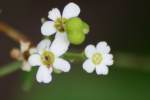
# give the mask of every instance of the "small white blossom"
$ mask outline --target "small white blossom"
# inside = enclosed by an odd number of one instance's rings
[[[46,36],[48,36],[52,35],[56,33],[62,33],[66,34],[65,31],[64,27],[65,23],[67,20],[68,19],[73,17],[77,17],[80,13],[80,9],[78,5],[74,3],[70,3],[66,5],[63,11],[62,16],[61,15],[61,14],[58,8],[53,8],[53,9],[49,11],[48,16],[48,18],[52,21],[45,21],[41,28],[41,33]]]
[[[96,47],[93,45],[88,45],[85,49],[85,54],[88,59],[83,63],[83,68],[86,72],[91,73],[95,70],[96,70],[97,75],[107,75],[108,73],[108,69],[109,71],[108,66],[109,66],[113,64],[113,55],[108,52],[110,52],[110,48],[107,44],[106,42],[99,42],[96,46]]]
[[[52,79],[52,75],[51,75],[54,69],[55,69],[59,70],[63,72],[68,72],[70,69],[70,63],[67,61],[61,58],[60,56],[62,56],[65,52],[59,49],[60,48],[62,47],[57,47],[57,44],[60,42],[53,42],[51,45],[51,41],[49,39],[45,39],[43,40],[38,44],[37,49],[37,53],[32,54],[29,58],[29,60],[28,60],[32,67],[33,66],[39,66],[38,73],[37,71],[36,78],[39,83],[50,83]]]
[[[13,48],[11,51],[11,57],[17,60],[22,61],[22,65],[21,68],[23,71],[27,71],[27,72],[31,71],[31,67],[32,68],[30,64],[28,62],[28,58],[30,55],[31,54],[34,52],[35,52],[33,47],[31,47],[31,43],[29,42],[20,41],[20,49],[16,48]]]
[[[52,35],[56,33],[56,35],[54,41],[55,42],[60,42],[60,43],[56,45],[61,48],[58,49],[62,49],[62,51],[66,52],[68,48],[70,43],[67,37],[67,34],[65,30],[65,27],[64,27],[67,20],[70,18],[79,16],[80,12],[80,8],[77,4],[73,3],[70,3],[68,4],[64,7],[64,9],[61,17],[61,14],[58,8],[53,8],[53,9],[49,11],[48,16],[48,18],[52,21],[45,21],[42,26],[41,28],[41,32],[44,36],[48,36]],[[59,39],[57,38],[58,36],[59,38]]]

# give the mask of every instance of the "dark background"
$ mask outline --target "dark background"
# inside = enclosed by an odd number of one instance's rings
[[[132,53],[136,55],[150,56],[150,37],[149,33],[150,33],[149,15],[150,9],[149,2],[145,0],[85,0],[0,0],[0,9],[2,9],[2,13],[0,15],[0,20],[4,21],[16,29],[24,33],[32,39],[36,43],[41,40],[42,36],[40,33],[41,21],[42,16],[47,18],[48,12],[51,8],[58,7],[62,11],[64,6],[71,1],[77,3],[81,8],[81,12],[80,17],[90,24],[91,30],[86,39],[86,42],[80,46],[76,47],[77,46],[71,46],[76,49],[81,48],[83,49],[87,44],[91,43],[95,44],[100,41],[107,41],[109,45],[111,45],[113,53],[119,52],[123,52]],[[117,100],[121,100],[130,99],[129,97],[140,100],[144,97],[148,100],[150,99],[150,90],[145,87],[150,85],[147,84],[150,83],[150,75],[145,74],[132,71],[113,70],[108,77],[104,78],[104,80],[96,81],[97,77],[94,82],[103,83],[102,87],[103,86],[107,88],[106,83],[110,81],[113,85],[101,94],[104,100],[108,99],[109,100],[113,99]],[[18,81],[21,71],[17,71],[17,72],[5,77],[0,78],[0,99],[5,100],[16,97],[17,91],[20,83]],[[19,45],[12,40],[0,33],[0,47],[1,45],[0,54],[0,64],[3,65],[12,61],[10,57],[8,52],[14,47],[19,47]],[[69,79],[71,85],[65,90],[62,85],[56,84],[61,87],[57,90],[62,91],[73,91],[76,86],[73,79],[71,80],[69,76],[64,75],[65,79]],[[85,93],[80,93],[76,92],[73,92],[69,99],[73,98],[78,100],[84,97]],[[78,69],[73,72],[72,77],[76,79],[76,81],[82,81],[76,77],[81,77],[77,73],[81,74],[80,68],[76,68]],[[53,99],[55,99],[55,82],[50,89],[54,90]],[[93,98],[95,92],[89,96],[91,92],[85,97]],[[68,96],[64,92],[60,97],[61,98]],[[84,83],[89,81],[88,79],[83,81],[80,86],[84,85]],[[83,75],[83,78],[92,78],[90,75],[86,76]],[[91,88],[93,92],[97,85],[98,84],[94,83],[95,87],[93,90],[92,86]],[[79,83],[75,91],[79,91]],[[120,87],[116,91],[117,86],[120,82]],[[24,93],[20,92],[23,94],[19,98],[24,97]],[[30,100],[30,95],[25,93]],[[125,91],[125,94],[121,94],[119,93]],[[98,94],[96,98],[96,100],[99,100]],[[135,86],[136,82],[140,85]],[[113,91],[117,94],[111,94]],[[144,87],[140,86],[142,85],[147,85]],[[64,81],[59,81],[64,84]],[[77,98],[75,97],[76,93],[77,93]],[[124,84],[125,81],[128,84]],[[89,83],[87,86],[91,86]],[[107,90],[112,92],[106,92]],[[147,93],[143,92],[147,90]],[[98,88],[96,94],[97,93],[99,89]],[[135,95],[136,93],[140,95]],[[125,75],[128,73],[128,76]],[[73,88],[72,90],[69,88]],[[105,90],[104,88],[101,90]],[[37,95],[36,93],[33,95]],[[42,95],[46,97],[46,95]],[[118,97],[117,92],[119,95]],[[39,91],[45,91],[44,90]]]

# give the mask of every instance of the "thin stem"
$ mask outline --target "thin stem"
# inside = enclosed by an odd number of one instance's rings
[[[30,90],[32,88],[34,77],[33,77],[35,72],[38,71],[34,69],[36,68],[31,68],[33,69],[29,72],[26,72],[22,73],[21,78],[22,83],[23,82],[22,86],[22,90],[26,92]]]
[[[149,56],[145,57],[147,56],[142,56],[134,54],[126,53],[116,53],[114,59],[114,63],[115,61],[114,66],[115,66],[119,68],[129,69],[138,70],[146,72],[150,72],[150,57]]]
[[[79,53],[77,52],[69,52],[65,53],[63,57],[68,60],[72,62],[81,62],[85,60],[86,58],[84,54],[84,52]]]
[[[12,28],[12,27],[1,21],[0,22],[0,32],[4,34],[12,39],[17,42],[20,43],[20,41],[30,41],[30,39],[24,35],[22,35],[24,34],[20,32]]]
[[[22,62],[17,61],[12,63],[11,63],[4,66],[0,68],[0,77],[2,77],[6,75],[10,74],[20,69],[21,67]]]

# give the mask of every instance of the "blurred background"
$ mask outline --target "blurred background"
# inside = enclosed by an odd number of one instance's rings
[[[32,87],[29,91],[25,91],[21,88],[24,88],[22,84],[27,79],[23,77],[29,74],[19,70],[13,73],[3,77],[0,77],[0,100],[51,100],[49,99],[58,100],[84,100],[82,99],[89,100],[133,100],[131,99],[140,100],[150,100],[150,34],[149,36],[150,30],[149,17],[150,7],[149,5],[150,3],[146,0],[84,0],[0,0],[0,20],[8,24],[26,35],[32,39],[36,43],[41,40],[42,36],[40,33],[41,22],[41,18],[43,17],[47,18],[48,11],[57,6],[62,11],[64,6],[71,1],[77,3],[81,8],[81,12],[80,17],[84,20],[90,25],[91,29],[90,34],[88,34],[85,42],[80,46],[72,46],[73,49],[79,49],[83,50],[86,45],[91,43],[95,44],[100,41],[107,41],[111,48],[114,55],[115,62],[114,66],[111,66],[109,75],[105,76],[96,76],[95,73],[89,74],[83,71],[81,67],[82,63],[77,63],[72,66],[72,70],[68,73],[63,74],[59,75],[54,75],[54,79],[51,84],[47,85],[39,84],[35,81],[35,74],[31,75],[34,77],[29,80],[33,80]],[[0,54],[0,69],[4,65],[9,63],[13,61],[9,55],[9,51],[14,47],[19,47],[18,43],[15,42],[9,38],[4,35],[0,33],[0,47],[1,45]]]

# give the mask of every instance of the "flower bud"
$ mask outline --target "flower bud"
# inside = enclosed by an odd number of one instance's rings
[[[81,31],[75,30],[73,31],[67,35],[70,42],[71,43],[75,45],[79,45],[79,44],[83,43],[83,42],[85,39],[85,34]]]
[[[89,25],[85,22],[83,20],[83,31],[85,34],[89,33],[90,29]]]
[[[65,27],[65,28],[68,33],[68,34],[75,30],[82,31],[83,29],[83,23],[81,19],[77,17],[75,17],[70,19],[66,22]]]

